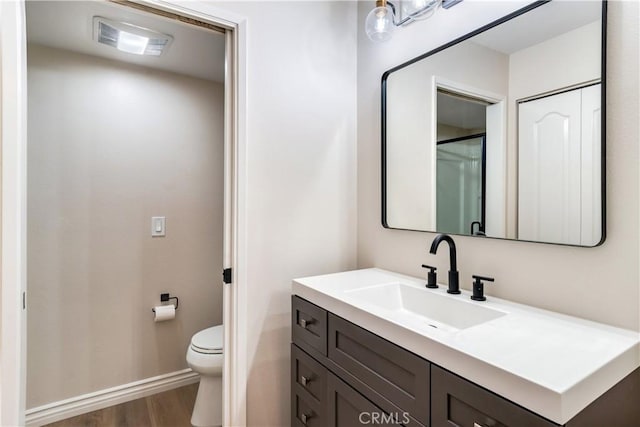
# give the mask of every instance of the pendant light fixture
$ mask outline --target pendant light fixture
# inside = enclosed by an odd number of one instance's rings
[[[367,16],[365,22],[365,31],[367,35],[372,41],[379,42],[385,41],[390,39],[395,27],[407,25],[414,21],[430,18],[439,6],[448,9],[463,0],[398,0],[395,2],[384,0],[376,0],[376,6]]]
[[[368,37],[374,41],[385,41],[391,38],[395,25],[393,21],[394,15],[391,5],[387,4],[387,0],[376,0],[376,6],[367,16],[365,23],[365,30]]]

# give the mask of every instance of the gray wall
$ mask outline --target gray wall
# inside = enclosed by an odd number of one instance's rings
[[[185,353],[191,337],[196,331],[222,322],[222,286],[219,280],[222,260],[223,168],[223,85],[60,50],[30,45],[28,61],[28,278],[29,300],[28,323],[28,408],[186,368]],[[175,320],[154,324],[151,308],[158,304],[161,291],[180,297],[180,306]],[[167,216],[165,238],[151,238],[151,216]]]

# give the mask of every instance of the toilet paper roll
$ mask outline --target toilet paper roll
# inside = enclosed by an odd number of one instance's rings
[[[174,319],[175,317],[175,305],[171,304],[172,305],[166,305],[158,306],[154,307],[154,321],[159,322]]]

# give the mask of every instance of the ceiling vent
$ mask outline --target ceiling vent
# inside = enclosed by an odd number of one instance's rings
[[[133,54],[155,56],[161,56],[166,50],[173,40],[172,36],[164,34],[148,29],[126,23],[113,21],[102,17],[95,16],[93,19],[93,28],[94,40],[100,43],[116,48],[121,51]]]

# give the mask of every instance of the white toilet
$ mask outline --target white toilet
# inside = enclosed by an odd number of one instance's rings
[[[222,426],[222,377],[223,355],[223,325],[218,325],[198,332],[192,338],[186,357],[187,363],[192,370],[200,374],[200,381],[194,408],[192,413],[191,424],[197,427]]]

